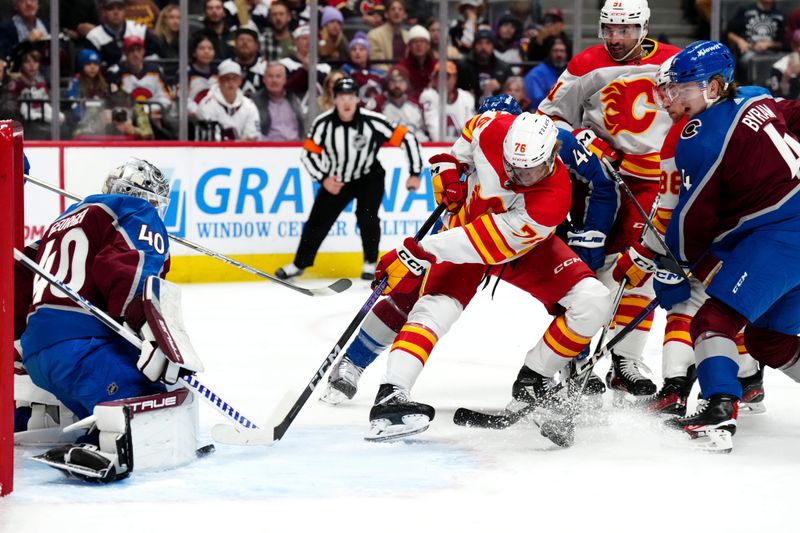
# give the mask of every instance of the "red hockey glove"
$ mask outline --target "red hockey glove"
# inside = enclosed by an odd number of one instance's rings
[[[424,251],[411,237],[407,237],[402,246],[384,254],[379,260],[376,269],[374,287],[385,274],[389,280],[383,292],[385,296],[394,291],[401,293],[411,292],[417,285],[418,279],[436,260],[435,256]]]
[[[446,202],[448,211],[453,213],[458,211],[466,197],[466,183],[460,180],[462,174],[466,169],[466,165],[460,162],[453,156],[449,154],[437,154],[430,158],[432,183],[434,196],[437,204]]]
[[[606,159],[615,166],[619,164],[621,160],[621,156],[617,150],[610,146],[608,142],[598,136],[590,129],[577,129],[572,132],[580,144],[591,152],[600,159]]]
[[[638,242],[621,254],[613,270],[612,275],[615,281],[620,282],[623,278],[627,278],[626,287],[638,287],[644,284],[656,269],[656,266],[653,260],[655,254]]]

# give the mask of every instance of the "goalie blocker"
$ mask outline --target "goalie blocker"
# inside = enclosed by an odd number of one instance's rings
[[[33,459],[60,470],[68,476],[90,481],[104,483],[123,479],[132,473],[135,464],[137,469],[156,470],[179,466],[188,462],[198,455],[213,451],[213,445],[197,449],[198,420],[197,401],[186,388],[169,392],[98,403],[90,416],[64,429],[64,431],[87,430],[87,436],[80,442],[57,447]],[[182,319],[179,286],[152,275],[146,281],[140,308],[145,321],[139,329],[135,326],[141,321],[136,312],[125,317],[128,325],[140,331],[143,341],[137,366],[148,379],[174,385],[181,375],[203,371],[203,366],[186,334]]]

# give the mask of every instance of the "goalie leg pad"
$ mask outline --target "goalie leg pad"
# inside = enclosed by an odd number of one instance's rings
[[[27,374],[16,374],[14,378],[14,391],[16,407],[14,422],[14,441],[16,445],[25,444],[52,445],[60,443],[73,442],[82,432],[65,432],[61,430],[77,421],[77,417],[51,393],[35,385]]]

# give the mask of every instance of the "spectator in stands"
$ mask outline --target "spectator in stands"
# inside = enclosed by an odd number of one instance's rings
[[[12,57],[16,52],[17,44],[25,42],[33,43],[45,40],[49,40],[50,36],[47,24],[42,19],[38,18],[39,4],[38,0],[14,0],[13,5],[15,13],[10,19],[0,24],[0,57]]]
[[[349,44],[349,51],[348,62],[343,65],[341,69],[345,74],[355,80],[359,88],[359,102],[362,107],[369,110],[380,111],[383,101],[383,94],[384,71],[370,65],[370,46],[363,32],[357,32]],[[332,106],[332,99],[330,105]]]
[[[253,100],[259,111],[261,139],[268,141],[299,141],[305,133],[304,116],[299,99],[294,95],[286,91],[287,76],[285,67],[277,62],[268,64],[263,79],[264,85],[262,89],[254,95]]]
[[[156,23],[160,14],[159,6],[152,0],[126,0],[125,5],[125,18],[132,21],[145,26],[151,31],[155,29]]]
[[[263,36],[266,50],[264,56],[269,61],[273,61],[285,58],[291,55],[293,50],[293,39],[291,33],[290,24],[292,21],[291,14],[288,6],[284,0],[277,0],[271,4],[269,11],[269,20],[270,24],[264,31]]]
[[[511,76],[506,80],[501,89],[502,93],[511,95],[518,103],[523,112],[535,112],[537,108],[532,106],[531,100],[526,95],[523,78],[519,76]]]
[[[789,99],[796,99],[800,98],[800,29],[796,29],[791,40],[791,52],[781,58],[773,65],[769,83],[770,88],[775,96],[783,97]]]
[[[198,120],[209,123],[215,132],[211,138],[218,140],[258,140],[261,134],[260,127],[259,112],[252,100],[245,96],[240,88],[243,79],[241,66],[235,61],[228,59],[220,63],[218,70],[218,84],[213,86],[206,97],[199,105],[197,115]]]
[[[430,83],[432,71],[436,61],[431,50],[430,34],[423,26],[417,25],[411,28],[408,33],[408,40],[406,56],[398,64],[406,68],[409,74],[409,95],[414,99],[418,99],[421,92],[427,88]]]
[[[187,109],[190,118],[194,118],[196,114],[198,105],[207,94],[212,86],[217,83],[217,67],[213,64],[215,57],[215,51],[212,37],[205,32],[201,31],[194,36],[190,44],[189,88]]]
[[[343,25],[344,19],[340,11],[334,7],[327,6],[322,9],[320,38],[318,52],[320,60],[325,61],[344,61],[348,56],[348,41],[343,32]]]
[[[232,43],[234,39],[233,32],[226,19],[222,0],[205,0],[204,7],[204,15],[202,21],[205,31],[211,36],[215,51],[215,57],[219,59],[233,58],[233,48]]]
[[[178,5],[174,4],[168,4],[161,10],[155,25],[154,33],[159,42],[161,49],[161,58],[176,59],[179,57],[179,41],[180,15],[180,9]]]
[[[516,18],[509,13],[501,16],[496,23],[495,38],[495,55],[507,63],[511,64],[520,63],[522,60],[519,49],[522,32],[522,25]],[[519,66],[511,68],[515,73],[519,73],[521,70]]]
[[[568,57],[571,53],[572,44],[564,30],[564,19],[562,10],[557,8],[546,9],[543,15],[541,27],[535,29],[531,36],[527,46],[527,59],[530,61],[543,61],[547,56],[547,51],[545,41],[550,37],[559,37],[566,45]]]
[[[294,52],[290,57],[279,60],[288,70],[287,90],[295,94],[300,100],[305,111],[308,106],[307,95],[309,84],[309,64],[311,59],[310,54],[310,35],[308,25],[302,24],[293,31],[294,45]],[[317,77],[315,81],[318,93],[321,92],[321,86],[325,77],[330,72],[331,66],[325,63],[317,63]]]
[[[406,13],[404,0],[389,0],[386,5],[386,22],[380,26],[369,31],[367,37],[371,47],[371,57],[373,61],[397,61],[405,57],[405,51],[408,33],[403,27],[406,19]]]
[[[255,27],[259,33],[264,31],[268,27],[269,21],[269,1],[265,0],[241,0],[239,1],[228,1],[224,3],[226,21],[229,27],[234,28]],[[239,10],[240,5],[246,9]]]
[[[333,87],[338,80],[345,77],[349,77],[341,70],[333,70],[324,78],[323,85],[323,89],[318,99],[318,111],[321,113],[334,107],[333,96]]]
[[[234,59],[240,65],[243,75],[243,80],[241,89],[245,96],[249,97],[257,91],[261,86],[262,78],[266,65],[266,61],[259,55],[260,49],[258,32],[248,27],[241,27],[235,31],[235,38]]]
[[[130,36],[125,38],[123,46],[124,54],[124,61],[108,69],[112,91],[121,90],[131,95],[134,102],[145,102],[157,104],[151,112],[151,116],[167,110],[171,106],[172,98],[163,80],[161,69],[158,65],[144,60],[144,42],[140,36]]]
[[[476,109],[474,96],[470,92],[457,88],[458,71],[456,63],[448,60],[445,65],[447,76],[447,101],[445,111],[445,130],[442,135],[439,128],[440,105],[439,93],[434,86],[427,88],[420,97],[420,103],[423,108],[423,118],[426,130],[432,141],[455,141],[459,136],[467,120],[475,114]],[[438,74],[440,63],[436,63],[433,73],[434,80]]]
[[[414,135],[419,143],[430,140],[425,129],[422,107],[417,100],[409,97],[409,74],[405,67],[397,65],[389,69],[386,78],[386,98],[382,108],[381,113],[393,122],[405,125]]]
[[[108,112],[111,125],[108,132],[113,135],[121,135],[133,140],[152,140],[154,137],[154,132],[148,114],[143,104],[133,102],[130,95],[121,90],[111,94],[109,100],[109,108]]]
[[[792,49],[792,39],[795,31],[800,29],[800,8],[789,13],[786,18],[785,29],[784,48],[788,50]]]
[[[104,113],[109,93],[109,86],[100,68],[100,58],[96,51],[89,49],[84,49],[78,54],[77,63],[79,71],[73,79],[66,93],[67,98],[81,100],[72,105],[73,116],[79,121],[74,128],[73,138],[104,135],[107,124]]]
[[[431,41],[431,48],[434,58],[438,60],[439,48],[439,40],[441,35],[440,26],[438,18],[432,17],[426,22],[425,26],[430,35]],[[461,54],[457,48],[450,43],[448,38],[447,49],[447,58],[453,60],[457,60],[461,59]]]
[[[385,9],[382,3],[382,0],[363,0],[360,5],[360,9],[362,20],[370,29],[374,29],[385,23]]]
[[[524,78],[525,91],[530,102],[533,108],[538,108],[539,103],[545,98],[566,67],[568,62],[567,45],[560,37],[549,37],[545,43],[545,47],[548,51],[547,55],[544,61],[529,71]]]
[[[736,79],[754,81],[749,79],[750,64],[756,56],[779,51],[783,47],[784,29],[784,15],[775,7],[775,0],[756,0],[755,4],[741,8],[729,22],[726,31],[728,40],[732,44],[731,48],[738,56],[737,67],[740,71]]]
[[[9,86],[11,79],[8,70],[8,63],[4,58],[0,57],[0,119],[9,120],[21,120],[18,105],[15,98],[8,91]]]
[[[158,57],[160,49],[157,39],[142,25],[125,19],[124,0],[101,0],[101,18],[102,24],[91,30],[86,37],[91,47],[98,52],[105,68],[108,68],[119,63],[122,57],[122,44],[127,37],[135,36],[143,40],[146,57],[151,58]]]
[[[485,8],[482,0],[460,0],[458,4],[459,18],[454,21],[449,31],[450,40],[455,47],[464,55],[470,52],[473,46],[476,34],[481,24],[487,24],[483,16]]]
[[[512,73],[509,65],[494,55],[493,34],[488,30],[483,29],[476,32],[473,50],[458,64],[458,87],[472,92],[478,105],[487,96],[498,93],[502,85]]]
[[[47,83],[40,72],[41,54],[29,46],[25,51],[21,52],[19,63],[20,71],[18,76],[12,79],[8,86],[8,92],[19,104],[19,110],[25,129],[25,137],[31,139],[46,139],[50,137],[50,124],[53,119],[53,111],[49,101],[50,94]],[[57,120],[62,120],[63,116],[59,113]]]

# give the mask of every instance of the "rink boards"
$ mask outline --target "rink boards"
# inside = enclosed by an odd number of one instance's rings
[[[300,160],[300,144],[228,143],[64,143],[32,142],[26,145],[26,153],[31,162],[31,174],[81,196],[99,192],[108,171],[130,157],[144,158],[156,165],[172,180],[171,202],[165,220],[171,233],[269,272],[291,260],[319,185],[307,173]],[[400,244],[403,238],[414,233],[434,207],[428,167],[423,172],[421,189],[407,192],[408,165],[401,149],[387,147],[380,150],[379,159],[386,171],[386,190],[380,210],[382,233],[381,249],[386,250]],[[359,273],[362,260],[361,245],[352,202],[334,226],[323,244],[315,265],[307,274],[325,277],[355,276]],[[178,282],[240,281],[253,278],[246,273],[176,244],[172,247],[173,263],[171,279]],[[25,188],[26,199],[25,234],[27,242],[38,239],[46,227],[71,202],[29,183]],[[447,148],[443,145],[423,146],[423,160]]]

